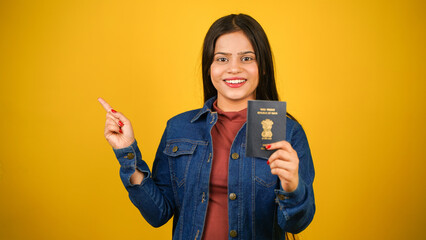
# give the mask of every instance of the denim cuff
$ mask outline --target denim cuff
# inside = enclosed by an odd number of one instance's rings
[[[301,178],[299,178],[299,182],[297,188],[292,192],[286,192],[282,187],[281,182],[280,185],[280,189],[275,189],[276,199],[277,202],[281,205],[281,204],[285,207],[292,207],[297,205],[301,202],[302,202],[305,197],[306,192],[305,185],[305,184]]]
[[[114,152],[120,164],[120,176],[125,187],[130,187],[135,185],[130,183],[130,178],[135,172],[136,168],[144,174],[144,179],[141,184],[148,178],[149,178],[151,174],[149,168],[146,163],[142,159],[141,153],[137,145],[136,139],[129,147],[117,149],[113,149]]]

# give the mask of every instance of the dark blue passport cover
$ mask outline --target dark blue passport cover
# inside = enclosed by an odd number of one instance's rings
[[[246,149],[246,157],[255,157],[268,159],[274,151],[269,151],[265,149],[265,146],[272,143],[285,140],[286,136],[286,102],[279,101],[249,100],[248,103],[247,118]]]

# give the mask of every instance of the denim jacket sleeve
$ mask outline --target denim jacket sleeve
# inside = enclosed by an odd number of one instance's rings
[[[159,227],[166,223],[173,215],[175,206],[173,196],[172,184],[171,183],[167,159],[163,157],[162,149],[165,147],[165,131],[157,152],[152,174],[145,161],[142,160],[141,154],[136,141],[129,147],[120,149],[113,149],[121,166],[120,169],[120,177],[125,187],[129,194],[129,197],[132,202],[139,210],[148,223],[155,227]],[[145,175],[143,181],[139,184],[134,185],[130,183],[130,177],[135,172],[136,168]],[[157,174],[161,172],[161,176]]]
[[[313,189],[312,185],[315,173],[312,159],[306,135],[301,125],[296,122],[291,131],[290,137],[291,135],[290,143],[297,153],[299,158],[299,181],[298,186],[294,192],[288,192],[284,191],[280,183],[280,189],[275,189],[276,196],[276,200],[278,204],[277,213],[279,226],[286,232],[294,233],[298,233],[304,230],[309,225],[313,218],[315,213],[315,205]]]

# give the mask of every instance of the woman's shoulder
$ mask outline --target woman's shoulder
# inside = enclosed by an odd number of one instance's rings
[[[288,115],[286,118],[286,125],[287,129],[292,129],[296,127],[301,127],[301,126],[298,121],[295,121],[297,120],[290,118]]]
[[[181,113],[174,116],[168,120],[168,124],[171,125],[179,125],[191,123],[192,120],[199,114],[202,109],[200,107],[199,109],[195,109],[184,112]]]
[[[298,121],[287,116],[286,119],[286,127],[287,137],[286,135],[287,140],[295,139],[293,138],[295,137],[306,137],[305,131],[304,130],[302,126]]]

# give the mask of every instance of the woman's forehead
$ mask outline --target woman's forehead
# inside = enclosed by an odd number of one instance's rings
[[[217,40],[215,46],[215,52],[234,53],[240,53],[247,52],[251,51],[254,52],[254,50],[249,39],[247,37],[242,31],[237,31],[239,32],[234,32],[221,35]]]

